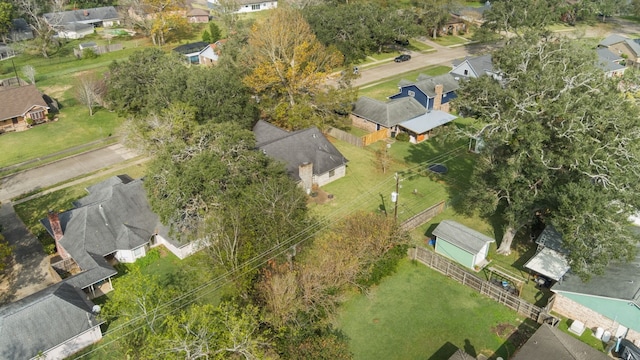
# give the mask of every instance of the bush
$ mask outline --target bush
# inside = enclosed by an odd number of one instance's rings
[[[370,272],[357,280],[357,283],[363,286],[368,287],[379,284],[383,278],[392,274],[396,271],[399,261],[407,256],[408,244],[403,244],[401,245],[397,245],[388,251],[378,260],[372,265]]]
[[[402,133],[398,133],[395,138],[397,141],[408,142],[409,140],[409,135],[408,133],[400,132]]]
[[[140,270],[148,266],[153,263],[160,258],[160,253],[158,249],[154,248],[149,250],[144,257],[140,258],[135,261],[135,265],[139,266]]]
[[[89,48],[85,49],[84,49],[82,53],[82,58],[87,59],[94,59],[98,57],[98,55],[93,49]]]

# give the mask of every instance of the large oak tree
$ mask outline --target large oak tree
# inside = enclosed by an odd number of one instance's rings
[[[481,130],[476,135],[481,136],[486,146],[478,158],[464,206],[500,215],[506,224],[499,252],[509,254],[514,235],[537,216],[553,223],[562,234],[573,271],[587,278],[589,274],[600,273],[611,260],[630,258],[633,254],[637,240],[629,231],[627,217],[640,206],[638,177],[640,173],[640,129],[637,119],[638,109],[634,102],[625,99],[618,90],[614,81],[606,78],[597,64],[593,51],[575,43],[560,39],[543,40],[526,36],[514,40],[493,55],[494,65],[503,74],[500,81],[486,76],[471,80],[462,86],[458,103],[461,110],[475,117]]]

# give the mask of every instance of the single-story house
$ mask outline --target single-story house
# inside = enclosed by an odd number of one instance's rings
[[[238,10],[237,8],[236,13],[243,13],[260,11],[265,10],[273,9],[277,8],[278,0],[238,0],[235,2],[238,6]],[[208,0],[208,6],[215,9],[219,4],[219,0]]]
[[[461,79],[470,78],[476,78],[485,75],[491,76],[495,79],[500,80],[501,77],[499,72],[493,67],[492,56],[490,54],[471,57],[466,57],[463,59],[458,59],[453,61],[453,69],[448,73],[457,78]]]
[[[95,30],[94,26],[92,24],[76,23],[68,23],[57,27],[58,35],[60,37],[68,39],[80,39],[93,34]]]
[[[400,132],[405,132],[409,134],[411,143],[418,143],[428,139],[431,135],[433,130],[452,121],[458,117],[440,110],[428,110],[414,97],[400,97],[400,98],[386,102],[384,102],[366,97],[360,97],[356,102],[350,116],[352,124],[356,127],[372,132],[387,129],[387,137],[394,137]]]
[[[613,53],[622,57],[626,58],[626,66],[639,66],[640,62],[640,45],[637,40],[631,39],[621,35],[613,34],[601,41],[598,45],[599,48],[607,48]]]
[[[543,230],[536,240],[538,247],[535,255],[525,263],[524,267],[534,272],[554,281],[559,281],[569,271],[570,267],[566,255],[568,252],[562,247],[562,236],[550,223]]]
[[[13,57],[17,55],[14,49],[5,44],[0,43],[0,61],[8,59]]]
[[[583,282],[578,276],[569,271],[551,289],[555,294],[552,304],[552,310],[568,318],[578,320],[584,323],[586,327],[593,328],[600,327],[609,332],[615,337],[622,336],[633,341],[640,341],[640,251],[632,262],[618,262],[610,264],[604,271],[603,275],[593,275],[588,282]]]
[[[190,64],[199,64],[199,60],[200,60],[199,56],[202,51],[209,47],[208,43],[200,41],[201,42],[197,42],[181,45],[172,50],[186,57]]]
[[[185,14],[189,23],[205,23],[209,22],[210,16],[210,11],[202,9],[197,8],[193,8]]]
[[[489,249],[490,243],[496,242],[495,240],[477,231],[463,225],[452,220],[444,220],[432,231],[435,238],[435,252],[445,256],[467,267],[472,269],[484,267],[488,263],[486,259]]]
[[[466,33],[468,29],[467,26],[467,20],[462,16],[451,13],[450,12],[449,17],[443,26],[440,30],[440,35],[456,35],[462,33]]]
[[[114,6],[108,6],[95,8],[73,10],[53,13],[46,13],[43,16],[47,23],[54,27],[77,23],[82,24],[87,24],[93,27],[112,27],[120,24],[120,17]]]
[[[55,241],[57,252],[63,260],[73,259],[81,271],[67,279],[67,282],[94,295],[96,287],[106,284],[105,291],[112,290],[111,278],[118,273],[111,264],[115,262],[130,263],[144,256],[150,247],[165,245],[167,249],[182,259],[201,249],[205,243],[198,241],[183,244],[168,237],[169,229],[161,223],[157,215],[151,211],[142,179],[133,179],[126,175],[119,175],[87,188],[89,195],[74,202],[74,208],[60,214],[52,212],[41,222]]]
[[[599,351],[592,347],[555,327],[543,323],[534,334],[521,348],[517,349],[511,360],[537,360],[542,359],[565,360],[608,360],[612,359],[603,352]]]
[[[209,66],[214,65],[218,60],[223,46],[227,39],[222,39],[217,41],[213,44],[210,44],[203,49],[198,55],[199,59],[199,63],[202,65]]]
[[[459,89],[459,83],[452,74],[445,74],[433,77],[428,75],[420,74],[415,83],[407,80],[401,80],[399,86],[400,90],[398,94],[393,95],[388,98],[392,100],[408,97],[414,97],[426,110],[441,110],[446,112],[450,112],[450,102],[457,97],[455,91]]]
[[[598,65],[605,73],[605,77],[619,77],[623,76],[626,66],[621,64],[624,62],[624,58],[611,52],[608,48],[597,48],[596,51],[598,58]]]
[[[20,41],[29,40],[33,39],[34,37],[33,31],[29,24],[22,18],[13,19],[9,34],[9,38],[14,42]]]
[[[323,186],[333,181],[345,176],[347,160],[324,135],[317,127],[313,127],[293,132],[289,132],[279,128],[267,122],[259,120],[253,128],[256,139],[256,147],[268,156],[285,164],[287,171],[291,177],[298,181],[308,194],[314,186]]]
[[[63,359],[102,339],[100,326],[103,322],[96,316],[99,309],[88,300],[85,293],[65,281],[55,284],[15,302],[11,303],[0,308],[0,359],[41,359],[45,360]]]
[[[26,85],[22,86],[12,86],[5,88],[4,86],[0,88],[0,119],[0,133],[14,131],[20,131],[27,130],[31,124],[39,124],[47,121],[47,115],[50,109],[50,104],[47,103],[43,94],[37,89],[35,85]]]
[[[82,43],[78,45],[80,50],[82,51],[87,49],[91,49],[97,52],[98,50],[98,45],[94,42],[85,42],[87,43]]]

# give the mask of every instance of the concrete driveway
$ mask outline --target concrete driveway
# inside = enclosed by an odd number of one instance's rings
[[[0,275],[0,305],[18,300],[43,289],[56,281],[49,271],[49,259],[45,253],[41,244],[27,229],[21,219],[17,216],[11,203],[3,203],[0,209],[0,225],[2,225],[2,234],[5,238],[14,248],[12,261]]]

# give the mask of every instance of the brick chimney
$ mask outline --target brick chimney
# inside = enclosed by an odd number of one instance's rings
[[[308,194],[310,193],[312,188],[313,182],[313,163],[309,162],[305,162],[299,166],[299,176],[301,180],[304,191]]]
[[[441,110],[442,104],[443,90],[443,86],[442,84],[439,84],[435,85],[435,94],[433,108],[435,110]]]
[[[63,238],[63,233],[60,222],[59,218],[58,213],[50,210],[48,213],[48,218],[51,228],[55,242],[57,253],[64,259],[69,258],[68,253],[64,249],[59,242]]]

